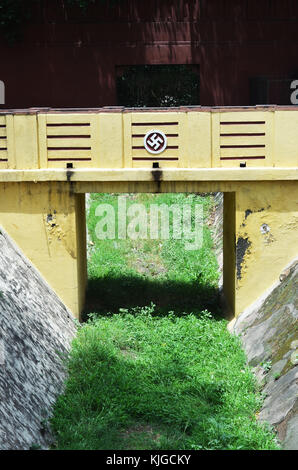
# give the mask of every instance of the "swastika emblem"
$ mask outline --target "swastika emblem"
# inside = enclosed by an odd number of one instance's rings
[[[154,154],[158,154],[162,152],[166,149],[167,145],[167,138],[165,134],[161,131],[157,130],[152,130],[148,132],[147,133],[144,138],[144,144],[145,148],[149,153]]]

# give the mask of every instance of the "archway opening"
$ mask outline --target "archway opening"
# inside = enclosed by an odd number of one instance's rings
[[[82,319],[86,320],[89,313],[117,313],[122,309],[130,309],[155,304],[155,314],[162,315],[172,311],[179,315],[207,310],[216,316],[222,316],[223,228],[223,193],[158,193],[129,193],[123,194],[91,193],[86,196],[88,283],[86,301]]]

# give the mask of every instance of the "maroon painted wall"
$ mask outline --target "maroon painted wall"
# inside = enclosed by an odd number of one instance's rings
[[[298,78],[298,0],[121,0],[120,6],[89,8],[85,17],[79,9],[66,7],[64,0],[44,0],[37,3],[33,17],[25,28],[22,42],[9,47],[2,36],[0,40],[0,80],[4,81],[6,88],[6,104],[1,108],[46,106],[57,107],[94,107],[116,105],[115,66],[141,64],[200,64],[201,105],[249,105],[249,78],[256,76],[264,76],[274,78]]]

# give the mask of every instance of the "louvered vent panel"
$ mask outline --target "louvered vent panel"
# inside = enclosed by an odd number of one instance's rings
[[[47,122],[46,128],[47,142],[47,153],[49,166],[65,166],[66,163],[89,162],[91,161],[91,135],[90,120],[89,122],[83,118],[74,122],[71,121],[71,118],[64,118],[59,116],[60,119],[56,119],[55,122]]]
[[[225,115],[222,113],[220,121],[220,161],[222,162],[239,163],[239,160],[244,161],[262,162],[264,165],[267,155],[266,122],[265,120],[247,120],[243,119],[225,120]],[[235,116],[237,119],[237,115],[235,112]]]
[[[0,116],[0,168],[2,168],[6,169],[8,165],[8,161],[7,142],[7,137],[6,120],[4,116]]]

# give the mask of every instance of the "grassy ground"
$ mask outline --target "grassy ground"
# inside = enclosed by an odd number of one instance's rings
[[[185,251],[183,240],[98,240],[95,235],[96,222],[95,209],[100,202],[110,203],[117,210],[117,198],[113,195],[92,195],[88,224],[91,241],[89,256],[89,289],[85,317],[89,319],[80,329],[74,342],[69,361],[69,375],[65,392],[56,403],[52,424],[57,437],[57,448],[62,449],[242,449],[274,449],[278,447],[273,432],[258,423],[256,417],[261,401],[251,370],[246,366],[245,357],[238,340],[227,332],[225,320],[220,317],[216,287],[218,272],[216,260],[212,251],[212,241],[208,229],[204,228],[204,245],[199,251]],[[127,196],[127,204],[142,203],[149,207],[150,203],[180,203],[203,204],[206,215],[212,205],[210,197],[167,194]]]
[[[184,240],[178,240],[111,240],[97,240],[95,233],[95,228],[99,218],[95,216],[95,210],[99,202],[111,204],[117,213],[117,197],[112,195],[97,195],[93,194],[87,222],[91,239],[94,244],[91,250],[89,261],[89,282],[88,301],[86,313],[97,311],[101,313],[117,312],[119,308],[127,308],[154,303],[158,313],[166,313],[169,309],[174,310],[176,314],[180,312],[192,312],[194,308],[198,311],[205,308],[211,308],[216,309],[218,303],[216,286],[218,278],[218,266],[212,250],[212,240],[208,228],[204,227],[204,244],[201,250],[188,251],[184,249]],[[201,197],[193,195],[186,196],[182,194],[165,194],[155,195],[141,194],[137,196],[127,197],[127,207],[137,202],[145,205],[149,209],[150,203],[161,204],[182,204],[186,202],[193,204],[202,203],[206,217],[211,203],[210,197]]]

